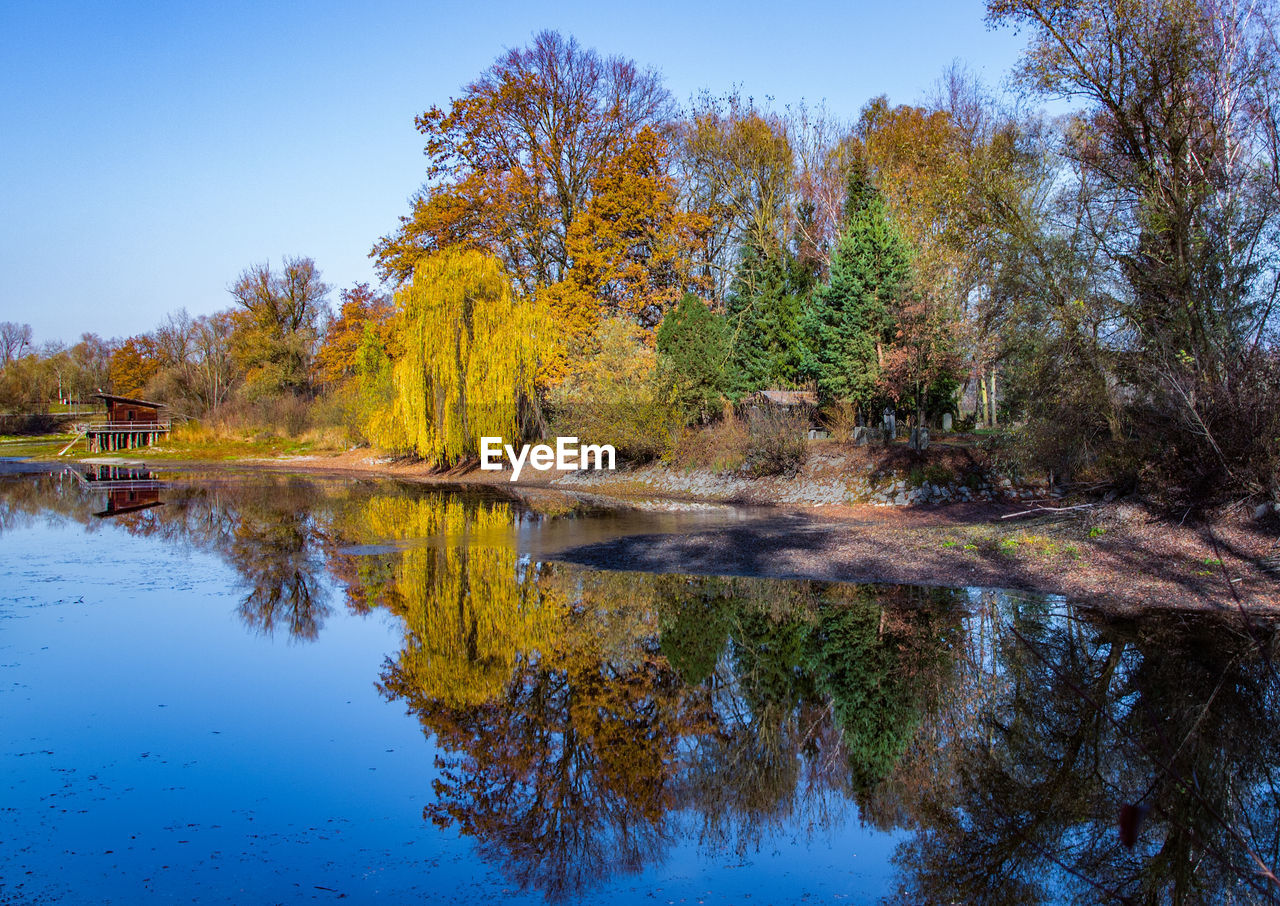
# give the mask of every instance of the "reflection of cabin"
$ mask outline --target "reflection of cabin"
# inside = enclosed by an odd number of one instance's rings
[[[91,465],[83,470],[77,469],[72,470],[82,487],[92,490],[106,492],[106,509],[92,514],[98,517],[110,517],[163,505],[160,499],[161,483],[149,470],[105,465]]]
[[[160,490],[158,486],[148,489],[135,489],[119,488],[108,491],[106,509],[93,513],[94,516],[101,518],[111,517],[163,505],[159,498]]]
[[[160,419],[160,410],[164,407],[159,403],[100,393],[94,395],[105,402],[107,408],[106,421],[80,425],[80,432],[88,438],[90,453],[107,452],[149,446],[170,430],[170,421]]]

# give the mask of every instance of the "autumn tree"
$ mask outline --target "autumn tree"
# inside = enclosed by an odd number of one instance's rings
[[[359,369],[360,352],[367,329],[384,336],[389,333],[389,321],[394,309],[390,301],[383,296],[372,291],[367,283],[361,283],[349,289],[342,290],[340,312],[326,330],[324,340],[316,356],[317,377],[323,385],[336,386],[356,375]]]
[[[723,301],[734,274],[739,251],[748,248],[771,253],[786,239],[792,211],[794,160],[784,118],[758,109],[752,101],[734,94],[726,98],[703,97],[681,130],[681,162],[686,206],[710,218],[710,230],[703,265],[714,299]]]
[[[244,373],[249,393],[257,396],[283,393],[306,394],[312,389],[311,368],[321,320],[327,308],[328,288],[311,258],[285,258],[281,272],[274,272],[268,264],[255,265],[242,273],[229,291],[241,309],[237,314],[232,347],[236,361]]]
[[[156,353],[154,342],[146,335],[128,338],[111,356],[108,371],[110,385],[115,393],[127,396],[141,396],[149,384],[160,371],[161,364]]]
[[[620,456],[633,461],[650,460],[666,452],[683,423],[683,414],[673,400],[672,387],[658,364],[654,349],[646,340],[645,331],[627,319],[613,318],[604,320],[571,366],[569,376],[552,388],[547,398],[553,412],[552,426],[561,436],[575,436],[613,445]]]
[[[498,258],[525,294],[561,281],[570,263],[568,232],[590,197],[592,184],[613,155],[647,126],[659,127],[669,119],[673,107],[657,73],[620,57],[604,57],[555,32],[541,32],[529,47],[508,51],[447,107],[432,107],[415,120],[419,131],[426,139],[427,180],[397,232],[381,240],[372,251],[383,274],[397,280],[409,279],[423,255],[456,246],[480,249]]]
[[[1264,371],[1252,376],[1238,369],[1265,360],[1280,282],[1280,186],[1276,124],[1280,63],[1275,34],[1275,7],[1269,3],[1240,5],[1218,0],[1094,0],[1069,6],[1038,0],[991,0],[987,11],[994,22],[1027,28],[1033,36],[1020,75],[1030,89],[1085,104],[1070,124],[1063,146],[1064,175],[1087,201],[1083,226],[1105,263],[1101,284],[1114,292],[1120,369],[1110,378],[1126,388],[1121,412],[1131,456],[1156,461],[1166,487],[1181,500],[1211,499],[1220,493],[1273,493],[1280,476],[1254,466],[1267,458],[1266,442],[1280,427],[1259,424],[1238,388],[1252,382],[1260,394],[1267,384]]]
[[[419,261],[412,282],[397,293],[396,342],[402,351],[393,368],[394,398],[389,410],[377,415],[369,430],[372,440],[383,447],[409,450],[440,465],[451,465],[478,452],[480,436],[499,436],[516,443],[539,419],[535,383],[541,357],[549,344],[550,325],[532,300],[514,297],[510,279],[497,259],[477,251],[449,250]]]
[[[564,279],[543,294],[562,329],[565,345],[578,348],[602,318],[625,317],[646,328],[653,328],[687,288],[696,283],[691,276],[694,252],[705,229],[706,217],[678,210],[674,182],[667,172],[667,141],[648,126],[607,161],[591,184],[592,194],[584,210],[569,227],[567,245],[571,263]]]

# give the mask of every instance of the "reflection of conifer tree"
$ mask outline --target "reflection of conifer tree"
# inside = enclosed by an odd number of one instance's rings
[[[841,726],[855,789],[865,789],[884,779],[896,765],[915,731],[920,716],[916,687],[901,658],[899,632],[881,632],[884,611],[880,606],[858,602],[839,607],[824,608],[807,640],[808,666],[822,691],[830,697],[836,721]]]
[[[672,577],[665,576],[655,579],[659,610],[660,650],[687,685],[697,685],[712,675],[728,642],[732,614],[736,601],[731,595],[731,583],[717,579],[694,579],[682,576]]]

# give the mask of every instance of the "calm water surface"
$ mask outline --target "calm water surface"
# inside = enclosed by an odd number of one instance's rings
[[[997,592],[604,572],[555,563],[555,551],[627,532],[672,531],[758,518],[741,510],[654,514],[523,503],[488,491],[228,473],[201,476],[52,472],[6,464],[0,475],[0,902],[659,902],[1268,902],[1279,889],[1265,872],[1278,861],[1280,741],[1273,627],[1239,619],[1162,615],[1115,622],[1062,603]]]

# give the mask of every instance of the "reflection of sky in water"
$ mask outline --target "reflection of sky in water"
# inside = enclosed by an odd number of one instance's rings
[[[50,900],[252,902],[309,899],[542,902],[544,890],[564,889],[577,902],[874,902],[905,887],[905,902],[1168,900],[1187,890],[1206,902],[1263,900],[1270,892],[1242,846],[1275,865],[1280,838],[1274,770],[1280,758],[1280,683],[1253,640],[1277,652],[1272,626],[1178,614],[1109,621],[1057,599],[1018,594],[597,572],[543,561],[547,552],[628,534],[736,526],[760,513],[729,508],[633,512],[549,505],[553,518],[487,490],[456,492],[379,482],[312,481],[283,476],[162,476],[162,505],[101,517],[106,490],[0,463],[0,903]],[[1121,806],[1144,816],[1131,849],[1116,834]]]
[[[542,902],[537,891],[520,895],[499,867],[478,859],[471,841],[423,820],[437,774],[433,741],[399,702],[387,702],[375,687],[380,665],[404,643],[400,621],[380,608],[362,616],[333,605],[314,644],[248,630],[237,614],[245,583],[221,556],[178,541],[133,535],[108,522],[91,531],[71,520],[37,518],[7,527],[0,542],[0,756],[3,772],[0,818],[0,899],[47,895],[129,902],[170,899],[239,902],[347,897],[358,903],[379,896],[442,902],[472,899]],[[675,841],[657,863],[590,888],[588,902],[650,901],[786,901],[804,894],[859,903],[887,891],[893,835],[875,833],[852,820],[829,832],[785,828],[744,853],[712,849],[686,837]],[[347,546],[351,554],[401,550],[409,542]],[[343,600],[339,584],[324,574],[317,581],[333,603]]]

